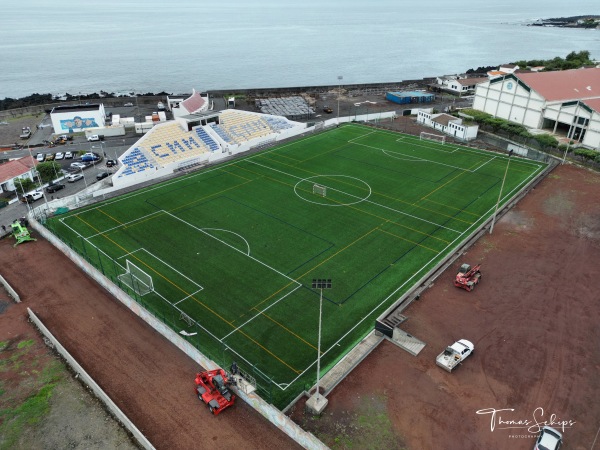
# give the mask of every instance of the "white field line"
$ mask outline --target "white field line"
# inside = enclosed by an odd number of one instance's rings
[[[476,168],[472,170],[471,171],[471,172],[475,172],[481,168],[495,159],[496,159],[495,155],[494,157],[485,162]]]
[[[192,224],[186,221],[167,211],[163,211],[168,215],[190,227],[204,234],[230,248],[238,252],[251,259],[257,263],[280,275],[288,280],[300,286],[302,284],[291,278],[285,274],[263,262],[252,256],[247,254],[226,242],[208,233],[203,229]]]
[[[172,304],[175,306],[184,301],[192,297],[197,294],[203,290],[203,288],[199,290],[192,293],[188,295],[182,299]]]
[[[100,249],[94,244],[86,237],[85,237],[62,220],[65,218],[61,218],[60,220],[63,221],[63,225],[71,230],[74,234],[78,236],[84,240],[91,246],[97,250],[100,253],[104,254],[108,259],[113,261],[118,265],[125,271],[126,271],[126,267],[125,267],[118,263],[118,261],[114,258],[108,255],[107,253]]]
[[[104,235],[104,234],[130,225],[141,220],[145,219],[149,217],[157,214],[161,212],[162,211],[156,211],[141,217],[139,217],[130,221],[116,226],[89,236],[90,240],[98,236]]]
[[[137,249],[127,253],[123,255],[116,258],[117,260],[120,259],[126,258],[126,257],[134,254],[144,249],[140,247],[140,248]]]
[[[167,263],[144,248],[142,248],[142,250],[152,257],[159,261],[164,265],[190,282],[194,285],[199,289],[197,292],[203,291],[204,287],[200,285]]]
[[[245,322],[223,337],[221,340],[224,340],[232,334],[236,332],[247,324],[252,321],[257,317],[261,315],[266,311],[297,290],[301,288],[301,285],[297,285],[294,289],[289,292],[275,301],[252,317],[250,318]]]
[[[393,212],[399,214],[436,226],[436,227],[445,229],[453,232],[459,234],[460,231],[447,227],[411,214],[383,205],[377,203],[368,199],[363,200],[363,201]],[[263,167],[270,170],[276,171],[288,176],[300,180],[305,179],[278,169],[264,165],[255,161],[249,161],[252,163]],[[334,188],[324,184],[328,189],[345,194],[356,199],[362,199],[362,197],[356,196]]]

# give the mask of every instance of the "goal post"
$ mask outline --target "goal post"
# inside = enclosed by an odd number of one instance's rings
[[[314,183],[316,184],[313,184],[313,194],[319,195],[323,197],[326,197],[327,190],[326,186],[325,186],[318,184]]]
[[[446,136],[434,134],[433,133],[421,132],[420,135],[420,140],[429,140],[441,143],[442,145],[445,144],[446,138]]]
[[[126,272],[118,276],[118,279],[124,284],[134,291],[139,295],[144,295],[154,290],[153,281],[151,276],[133,263],[127,259],[126,262]]]

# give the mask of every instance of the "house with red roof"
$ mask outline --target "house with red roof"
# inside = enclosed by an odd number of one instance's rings
[[[28,178],[34,182],[35,170],[35,166],[37,165],[37,161],[32,156],[27,156],[22,158],[10,161],[0,165],[0,193],[8,193],[16,191],[15,179]]]
[[[184,100],[172,106],[171,110],[172,110],[174,118],[186,116],[193,114],[203,113],[207,111],[209,106],[209,99],[207,94],[203,94],[193,89],[192,95]]]
[[[600,68],[585,68],[561,71],[543,72],[516,72],[497,77],[476,86],[473,108],[503,119],[520,124],[530,129],[543,130],[556,136],[572,142],[576,145],[600,151]]]

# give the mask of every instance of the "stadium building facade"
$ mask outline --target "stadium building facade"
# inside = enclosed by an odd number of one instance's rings
[[[591,149],[600,150],[600,68],[589,68],[550,72],[513,73],[498,77],[477,85],[473,108],[503,119],[520,124],[530,129],[539,129],[552,133],[558,138],[563,137],[574,145],[579,145]]]

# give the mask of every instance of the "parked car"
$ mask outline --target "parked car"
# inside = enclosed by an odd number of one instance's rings
[[[81,160],[83,162],[96,162],[100,160],[100,156],[98,154],[90,152],[89,152],[82,155]]]
[[[61,152],[59,152],[55,154],[55,160],[60,160],[64,159],[65,154]]]
[[[30,138],[32,133],[30,127],[23,127],[19,138],[26,139]]]
[[[122,106],[127,107],[133,107],[133,103],[129,102],[127,103],[126,103]]]
[[[49,184],[46,189],[46,192],[49,193],[53,193],[60,190],[65,188],[65,185],[63,184]]]
[[[323,109],[324,112],[329,114],[333,113],[333,109],[332,108],[328,106],[324,106]]]
[[[65,151],[64,158],[67,159],[72,159],[73,157],[73,156],[72,152],[68,151],[66,153]]]
[[[97,180],[101,180],[111,175],[109,172],[101,172],[96,175]]]
[[[43,162],[45,159],[45,155],[42,153],[37,153],[36,156],[36,160],[39,162]]]
[[[51,153],[49,153],[45,155],[45,160],[47,161],[51,161],[55,159],[55,155]]]
[[[100,139],[99,135],[94,134],[87,137],[87,140],[91,142],[94,141],[100,141]]]
[[[110,159],[106,161],[106,167],[111,167],[119,165],[118,164],[118,162],[119,161]]]
[[[76,174],[71,174],[66,177],[67,181],[69,183],[77,181],[83,178],[83,175],[80,173],[74,173]]]
[[[555,429],[548,426],[544,426],[540,432],[533,450],[559,450],[562,444],[562,434]]]
[[[75,170],[82,170],[86,168],[87,166],[85,163],[81,162],[75,162],[70,164],[70,169]]]

